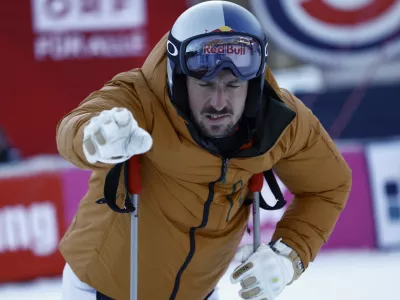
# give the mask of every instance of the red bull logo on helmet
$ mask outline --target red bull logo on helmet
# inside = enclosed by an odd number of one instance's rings
[[[203,50],[203,54],[226,54],[245,55],[246,53],[246,47],[242,45],[225,44],[213,45],[207,44],[209,45],[204,45]]]

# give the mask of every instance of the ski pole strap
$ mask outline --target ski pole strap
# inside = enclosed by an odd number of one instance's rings
[[[131,159],[122,163],[119,163],[112,167],[108,173],[105,180],[104,191],[104,197],[96,201],[96,203],[101,204],[105,203],[114,211],[118,213],[129,213],[134,212],[136,208],[132,205],[131,196],[133,194],[139,194],[141,190],[140,171],[140,156],[133,156]],[[122,169],[123,167],[124,174],[125,196],[124,207],[122,208],[119,207],[116,202],[117,198],[117,192]]]
[[[280,189],[277,181],[272,170],[268,170],[264,172],[256,174],[251,177],[249,181],[249,193],[251,193],[250,199],[246,200],[246,204],[252,203],[254,197],[253,193],[259,193],[259,204],[262,209],[267,210],[277,210],[282,208],[287,204]],[[264,177],[272,193],[277,201],[277,203],[273,206],[268,205],[263,197],[261,192],[264,181]]]
[[[277,201],[277,203],[273,206],[268,205],[265,201],[260,192],[260,207],[264,209],[265,210],[277,210],[283,208],[286,204],[286,202],[280,189],[277,181],[272,170],[268,170],[264,172],[263,171],[264,177],[265,179],[268,184],[271,191]]]

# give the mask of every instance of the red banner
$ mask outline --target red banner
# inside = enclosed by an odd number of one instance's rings
[[[65,230],[65,225],[63,213],[62,193],[60,176],[53,172],[51,173],[35,174],[34,176],[1,178],[0,184],[0,282],[8,282],[32,279],[38,277],[60,275],[65,262],[58,250],[58,244]]]
[[[29,155],[56,152],[55,133],[57,122],[66,114],[80,103],[84,98],[118,73],[141,66],[150,50],[169,29],[175,20],[186,8],[186,0],[161,1],[157,0],[31,0],[29,1],[4,1],[0,13],[0,64],[2,68],[0,75],[2,91],[0,111],[0,124],[5,130],[15,146],[21,150],[22,155]]]

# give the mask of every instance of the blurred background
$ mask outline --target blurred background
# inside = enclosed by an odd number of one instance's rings
[[[92,92],[100,88],[117,73],[140,67],[150,50],[169,29],[177,17],[187,8],[202,1],[190,0],[23,0],[19,1],[3,1],[0,11],[0,84],[1,88],[0,117],[0,300],[20,299],[61,300],[61,274],[64,262],[56,247],[73,216],[80,199],[86,192],[89,172],[79,170],[59,157],[56,147],[55,134],[57,122]],[[353,186],[348,203],[331,237],[303,278],[288,288],[278,299],[320,299],[323,293],[323,300],[338,299],[345,300],[400,299],[400,291],[397,284],[400,263],[400,0],[238,0],[232,1],[252,11],[262,24],[269,39],[268,63],[280,85],[295,94],[313,111],[336,142],[353,172]],[[262,239],[267,242],[283,211],[262,213]],[[226,275],[218,286],[221,299],[238,299],[238,287],[231,286]],[[242,243],[251,242],[251,236],[245,235]],[[290,193],[281,185],[287,199],[291,199]],[[264,197],[272,197],[266,189]]]

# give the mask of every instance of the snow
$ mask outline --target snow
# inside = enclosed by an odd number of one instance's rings
[[[0,300],[5,300],[61,300],[61,278],[55,278],[53,279],[39,279],[31,282],[23,283],[6,284],[0,285]]]
[[[380,299],[389,300],[400,299],[400,288],[397,284],[400,267],[400,252],[366,251],[336,251],[321,253],[303,276],[292,285],[287,287],[277,299],[278,300],[370,300]],[[61,278],[52,279],[40,279],[29,283],[9,284],[0,285],[0,300],[61,300]],[[229,281],[229,274],[238,264],[234,263],[220,282],[219,289],[220,300],[240,300],[237,294],[239,290],[239,285],[232,285]]]
[[[307,271],[298,281],[287,287],[277,299],[282,300],[353,300],[400,299],[400,289],[397,285],[398,281],[398,271],[400,267],[400,252],[392,252],[392,253],[366,251],[364,252],[339,252],[321,253]],[[232,300],[241,299],[237,296],[240,286],[232,287],[226,275],[220,283],[222,296],[221,300],[227,299]]]

